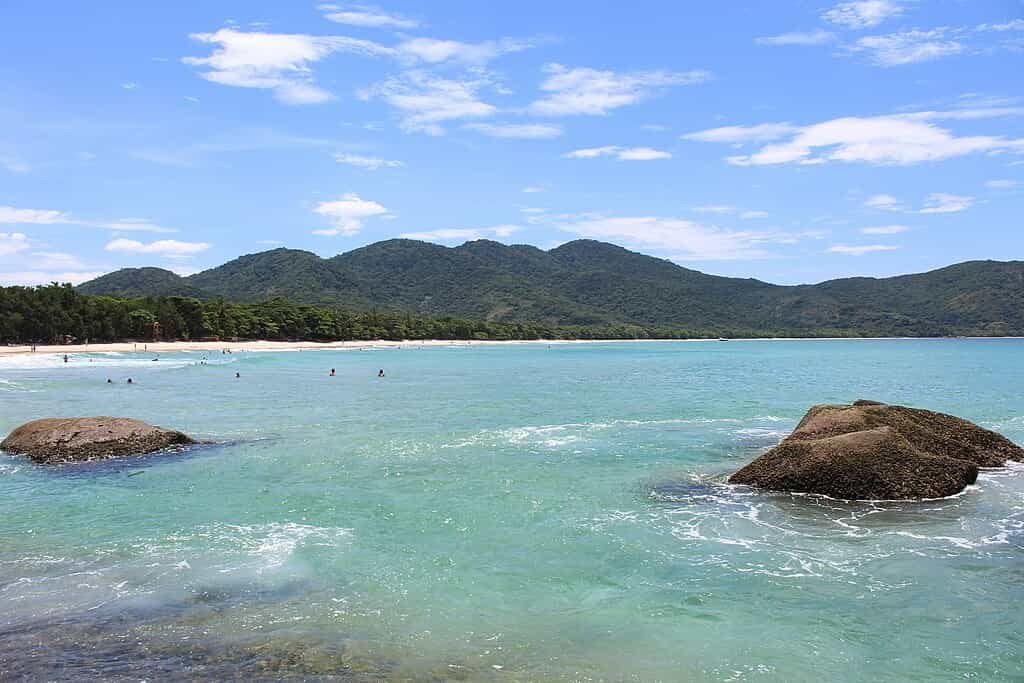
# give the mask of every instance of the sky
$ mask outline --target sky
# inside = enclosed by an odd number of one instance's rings
[[[453,246],[480,238],[549,249],[577,238],[601,239],[702,271],[787,284],[919,272],[970,259],[1024,260],[1024,0],[677,1],[454,0],[335,3],[224,1],[163,3],[2,0],[0,4],[0,284],[78,283],[122,267],[159,266],[187,275],[245,254],[285,246],[330,256],[381,240],[404,236]]]

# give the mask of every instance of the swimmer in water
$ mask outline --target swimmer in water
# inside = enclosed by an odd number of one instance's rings
[[[106,381],[107,384],[112,384],[112,381],[109,377]]]
[[[383,369],[380,369],[378,375],[379,378],[381,378],[385,377],[385,374]]]
[[[67,354],[64,354],[63,358],[63,362],[66,363],[70,362],[69,361],[69,358]]]
[[[336,373],[334,368],[332,368],[329,375],[330,377],[334,377]]]
[[[127,380],[127,384],[132,384],[133,382],[132,378],[128,378]]]
[[[236,379],[240,378],[240,373],[238,372],[236,372],[236,376],[235,374]]]

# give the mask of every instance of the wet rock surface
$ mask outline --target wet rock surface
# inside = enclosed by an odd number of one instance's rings
[[[850,405],[818,405],[811,408],[790,436],[732,476],[729,481],[773,490],[814,493],[850,500],[884,500],[938,498],[956,494],[975,482],[980,467],[1001,467],[1009,460],[1024,461],[1024,450],[999,434],[957,417],[931,411],[862,400]]]

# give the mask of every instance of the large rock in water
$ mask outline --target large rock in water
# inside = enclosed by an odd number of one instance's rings
[[[56,463],[85,461],[148,453],[174,446],[197,443],[184,433],[156,427],[135,419],[100,416],[94,417],[40,419],[23,424],[10,433],[0,445],[0,450],[16,454],[23,454],[40,463]]]
[[[790,436],[732,476],[730,482],[777,490],[823,494],[836,498],[865,500],[939,498],[957,493],[976,480],[979,467],[1001,467],[1009,460],[1024,461],[1024,450],[1001,435],[954,416],[925,410],[858,400],[852,405],[818,405],[811,408]]]

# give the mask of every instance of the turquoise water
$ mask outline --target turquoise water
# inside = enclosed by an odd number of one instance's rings
[[[134,416],[215,442],[178,453],[48,469],[0,454],[0,671],[37,678],[180,676],[307,677],[334,674],[358,680],[609,680],[724,681],[912,679],[1021,680],[1024,667],[1024,468],[985,472],[963,495],[938,502],[854,504],[726,486],[725,477],[787,434],[811,404],[869,398],[957,413],[1024,443],[1024,340],[889,340],[573,344],[217,354],[173,353],[154,363],[142,354],[76,354],[67,366],[52,356],[0,358],[0,433],[41,416],[95,414]]]

